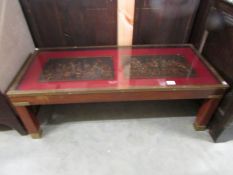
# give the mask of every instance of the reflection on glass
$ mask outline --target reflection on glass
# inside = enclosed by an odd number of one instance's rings
[[[225,0],[225,1],[233,4],[233,0]]]
[[[42,51],[36,56],[23,77],[18,86],[18,90],[27,90],[70,89],[70,88],[83,90],[84,89],[100,88],[105,89],[126,89],[140,87],[144,87],[151,88],[160,86],[189,85],[209,85],[220,84],[214,76],[202,62],[190,47],[179,48],[138,48],[124,47],[126,48],[110,49],[97,49],[69,51]]]

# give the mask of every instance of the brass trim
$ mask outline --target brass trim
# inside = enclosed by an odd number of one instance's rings
[[[202,131],[206,130],[206,126],[199,125],[195,122],[194,124],[193,122],[194,129],[197,131]]]
[[[13,105],[16,106],[30,106],[30,103],[28,102],[14,102]]]
[[[34,139],[38,139],[42,138],[42,130],[40,130],[36,133],[32,133],[30,134],[33,140]]]
[[[212,99],[214,98],[215,99],[221,99],[222,97],[222,95],[211,95],[207,97]]]
[[[220,85],[210,85],[196,86],[192,85],[194,86],[169,86],[163,87],[159,86],[153,87],[142,87],[144,86],[139,87],[135,87],[122,89],[114,88],[104,88],[106,89],[101,88],[97,88],[92,90],[91,89],[85,90],[87,89],[69,89],[49,90],[28,90],[24,91],[18,90],[11,90],[7,92],[7,95],[11,97],[31,96],[48,95],[66,95],[81,94],[85,94],[104,93],[109,93],[132,92],[159,91],[170,91],[174,92],[179,91],[188,91],[192,90],[197,91],[210,90],[221,89],[225,90],[227,88]]]

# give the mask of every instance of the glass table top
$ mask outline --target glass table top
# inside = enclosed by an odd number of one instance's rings
[[[69,89],[84,89],[103,88],[124,89],[136,87],[147,87],[151,88],[161,86],[161,87],[190,85],[211,85],[222,84],[195,53],[191,47],[158,47],[160,48],[152,47],[145,48],[147,47],[138,48],[124,47],[122,48],[112,48],[67,50],[45,51],[39,51],[18,83],[17,90],[46,90]]]

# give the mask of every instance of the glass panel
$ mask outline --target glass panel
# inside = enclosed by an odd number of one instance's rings
[[[19,90],[38,90],[75,88],[73,89],[104,88],[123,89],[139,87],[144,88],[142,87],[152,88],[158,86],[167,87],[165,86],[184,85],[209,85],[220,84],[214,76],[196,55],[191,48],[187,47],[181,48],[136,48],[124,47],[126,48],[112,49],[106,49],[66,51],[50,51],[40,52],[29,67],[22,79],[18,87]]]

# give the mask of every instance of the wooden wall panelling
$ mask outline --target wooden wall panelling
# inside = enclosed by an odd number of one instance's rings
[[[190,33],[199,3],[200,0],[136,0],[135,5],[136,6],[135,13],[135,20],[134,33],[133,44],[167,44],[186,43],[189,39]]]
[[[34,39],[37,47],[50,47],[73,46],[108,45],[112,45],[116,44],[117,40],[116,36],[117,24],[117,15],[116,0],[94,0],[96,1],[88,0],[39,0],[20,0],[23,9],[32,33]]]
[[[206,29],[206,21],[210,11],[211,7],[214,3],[214,1],[212,0],[201,0],[200,3],[194,23],[190,38],[190,42],[198,49],[200,48],[202,41],[204,33],[204,32]]]
[[[233,42],[233,4],[231,13],[227,13],[220,8],[216,9],[212,9],[212,11],[217,11],[221,16],[222,14],[222,25],[221,22],[219,27],[215,29],[209,30],[209,34],[207,39],[203,50],[203,54],[206,58],[219,72],[228,82],[232,87],[233,85],[233,67],[232,69],[233,63],[233,54],[232,50]]]

